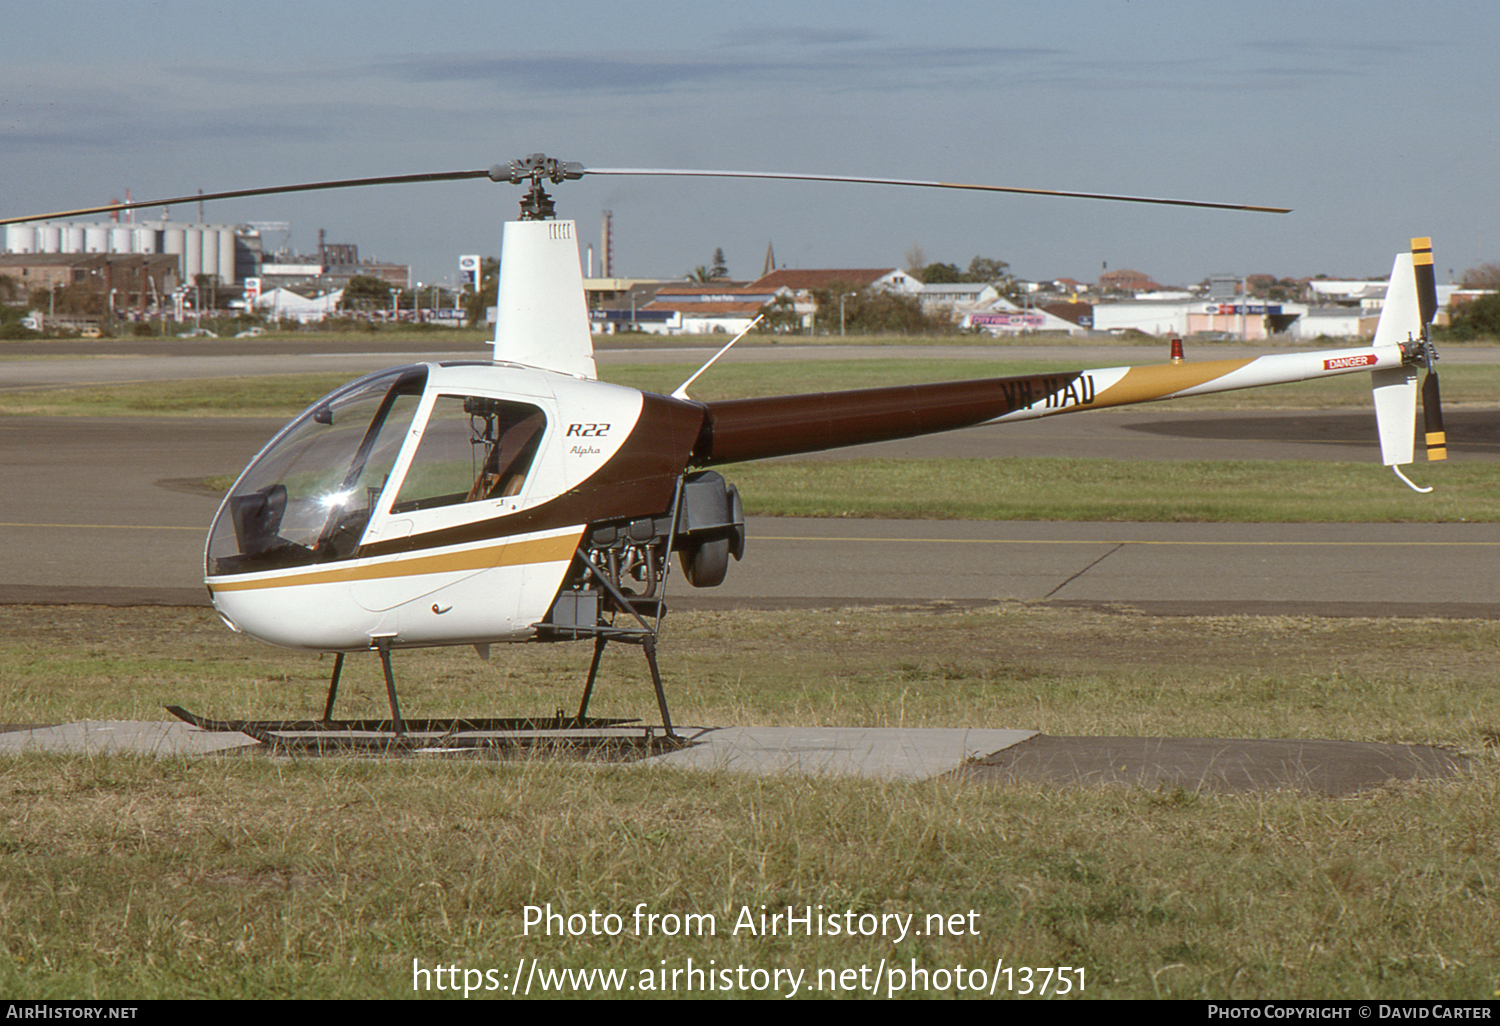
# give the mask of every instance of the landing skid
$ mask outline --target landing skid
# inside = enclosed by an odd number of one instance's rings
[[[239,732],[279,752],[336,750],[410,752],[467,749],[545,749],[549,751],[651,753],[682,748],[689,743],[673,731],[656,658],[654,632],[611,631],[596,635],[594,652],[578,713],[570,718],[560,710],[552,717],[469,717],[441,719],[407,719],[402,716],[391,664],[389,639],[376,639],[375,648],[381,658],[391,715],[385,719],[334,720],[332,716],[345,654],[336,653],[323,718],[316,720],[221,720],[200,716],[176,705],[166,710],[190,725],[209,732]],[[629,727],[640,722],[635,718],[599,718],[586,715],[605,646],[612,640],[641,645],[649,665],[663,721],[662,736],[651,726]]]
[[[480,749],[498,753],[543,752],[550,755],[584,755],[626,759],[680,749],[689,743],[678,736],[661,736],[653,726],[626,726],[639,721],[565,717],[535,718],[487,718],[405,721],[403,733],[394,733],[391,720],[355,720],[271,721],[217,720],[200,716],[174,705],[167,710],[188,724],[212,732],[239,732],[279,754],[321,754],[343,752],[418,754]]]

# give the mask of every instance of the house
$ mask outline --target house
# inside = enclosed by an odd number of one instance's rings
[[[923,289],[922,282],[899,268],[849,269],[791,269],[783,268],[769,273],[751,283],[749,287],[774,290],[786,289],[796,298],[809,298],[813,292],[844,285],[852,289],[879,289],[906,294],[919,294]]]
[[[961,311],[990,305],[1001,297],[994,285],[983,283],[923,284],[918,298],[924,312],[935,314],[947,311]]]
[[[1101,274],[1097,284],[1098,290],[1102,292],[1126,292],[1131,293],[1160,291],[1163,287],[1154,281],[1148,274],[1131,269],[1125,268]]]

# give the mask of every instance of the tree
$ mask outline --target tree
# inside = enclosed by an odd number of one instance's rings
[[[917,275],[924,284],[952,284],[964,281],[963,275],[954,264],[936,263],[931,263],[922,268]]]
[[[1008,284],[1011,279],[1008,262],[996,259],[980,257],[976,255],[971,261],[962,279],[967,282],[982,283],[999,287]]]
[[[1447,337],[1457,340],[1467,340],[1479,337],[1489,337],[1500,338],[1500,293],[1482,296],[1460,307],[1453,315],[1451,325],[1447,332]]]
[[[802,318],[795,308],[795,303],[789,295],[782,293],[761,308],[762,319],[757,327],[758,332],[777,334],[789,334],[800,333],[802,326]]]
[[[913,276],[920,278],[921,270],[928,263],[924,249],[919,243],[913,242],[904,255],[907,272]]]
[[[203,310],[218,310],[218,294],[219,280],[217,275],[205,274],[195,274],[194,279],[194,285]]]
[[[478,289],[465,291],[463,302],[467,323],[471,328],[484,323],[488,308],[497,305],[499,262],[498,258],[484,257],[481,263]]]
[[[340,301],[340,309],[348,311],[356,310],[361,311],[384,310],[389,309],[391,304],[391,285],[381,279],[366,275],[354,275],[347,283]]]
[[[834,282],[824,289],[814,290],[813,297],[817,303],[816,328],[822,332],[836,333],[840,330],[841,298],[844,330],[864,334],[934,334],[950,331],[953,325],[945,319],[932,317],[923,312],[918,297],[878,289],[874,290],[862,289],[849,283]]]
[[[723,248],[716,248],[713,253],[712,264],[709,270],[711,278],[716,280],[721,279],[727,279],[729,275]]]
[[[1488,263],[1465,271],[1462,280],[1462,286],[1467,289],[1500,289],[1500,264]]]

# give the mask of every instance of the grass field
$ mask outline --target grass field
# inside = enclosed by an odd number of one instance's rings
[[[1446,783],[1394,786],[1345,800],[1284,793],[1233,795],[1138,789],[1085,790],[700,774],[552,760],[29,757],[0,760],[1,993],[18,997],[403,997],[449,966],[443,996],[507,996],[520,973],[538,997],[553,972],[619,970],[618,986],[687,992],[689,966],[734,971],[715,992],[823,996],[860,983],[909,996],[972,995],[955,989],[997,979],[1000,994],[1023,987],[1022,967],[1073,967],[1084,998],[1490,998],[1500,987],[1497,764],[1500,624],[1488,621],[1156,618],[1014,606],[969,610],[881,610],[683,615],[668,621],[666,683],[682,722],[1030,726],[1054,734],[1314,737],[1446,744],[1473,757],[1472,775]],[[222,715],[304,715],[320,706],[328,663],[232,638],[203,610],[0,607],[0,663],[11,717],[157,717],[167,701]],[[409,715],[549,710],[575,701],[585,647],[507,648],[488,664],[459,649],[404,653],[397,662]],[[769,912],[940,917],[963,932],[920,936],[761,936],[733,926]],[[629,716],[652,706],[643,667],[624,654],[609,660],[596,711]],[[340,710],[349,715],[379,714],[384,693],[374,659],[350,664]],[[549,907],[584,933],[550,937],[525,923]],[[566,996],[605,993],[605,980],[560,982]],[[660,916],[654,936],[636,931],[635,909]]]

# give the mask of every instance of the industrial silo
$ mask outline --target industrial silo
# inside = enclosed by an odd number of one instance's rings
[[[183,227],[167,226],[162,232],[161,240],[163,253],[179,257],[179,273],[182,273],[182,260],[185,250],[185,233]]]
[[[221,282],[227,285],[233,285],[237,279],[236,258],[236,231],[231,227],[226,227],[221,231],[219,241],[219,271]]]
[[[184,242],[182,252],[183,279],[185,283],[192,283],[197,275],[203,273],[202,264],[203,234],[201,228],[189,226],[182,229]]]
[[[198,273],[215,277],[219,275],[218,257],[219,253],[218,239],[219,229],[210,227],[203,227],[198,229],[200,234],[200,250],[199,269]]]
[[[35,227],[28,225],[12,225],[7,227],[6,238],[6,251],[12,253],[36,253],[37,240]]]

